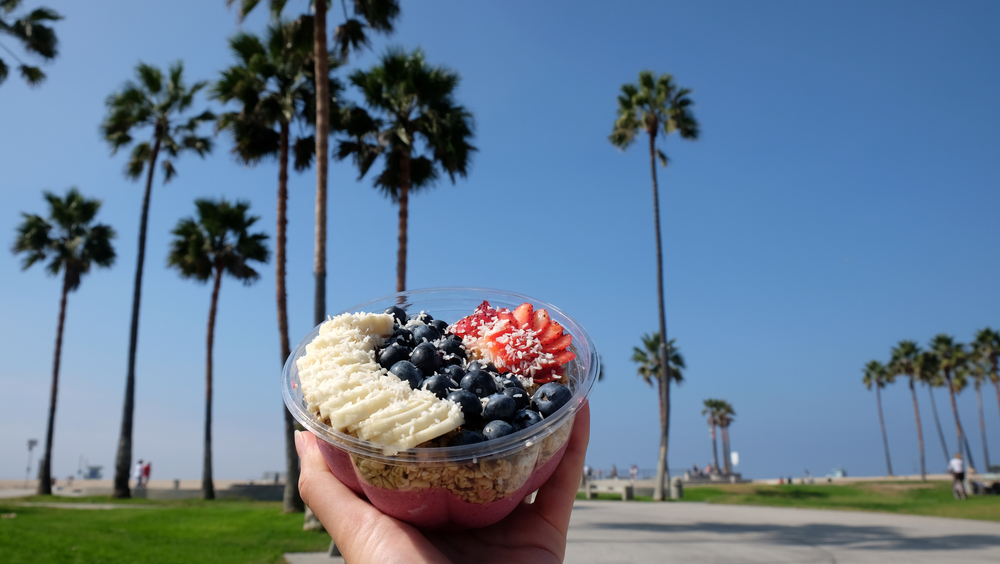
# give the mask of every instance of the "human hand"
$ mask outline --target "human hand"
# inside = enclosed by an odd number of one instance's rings
[[[562,562],[572,507],[578,488],[589,438],[590,424],[589,404],[585,402],[577,414],[564,456],[551,478],[539,489],[533,504],[520,503],[512,513],[498,523],[484,528],[461,531],[421,531],[384,513],[360,498],[329,471],[313,435],[308,432],[295,432],[296,447],[301,460],[299,487],[302,498],[324,525],[348,563],[359,564],[475,562],[481,564],[519,562],[543,563]]]

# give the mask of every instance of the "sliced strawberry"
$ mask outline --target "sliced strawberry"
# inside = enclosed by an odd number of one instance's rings
[[[520,327],[519,323],[512,312],[507,308],[502,308],[496,311],[496,318],[509,321],[512,327]]]
[[[534,311],[532,327],[531,328],[535,333],[540,334],[548,328],[550,321],[549,315],[545,309],[539,309]]]
[[[523,329],[527,329],[531,327],[533,320],[533,306],[529,303],[525,302],[513,310],[513,315],[517,322],[517,326]]]
[[[485,301],[477,307],[474,313],[460,320],[451,326],[451,332],[461,337],[471,336],[473,337],[478,336],[480,328],[485,325],[491,324],[497,318],[497,314],[487,301]]]
[[[572,336],[568,334],[564,334],[544,346],[546,351],[547,352],[556,353],[554,352],[565,350],[572,342]]]
[[[546,345],[559,337],[563,334],[563,328],[557,321],[551,321],[545,331],[538,334],[538,337],[541,342]]]
[[[567,363],[571,361],[575,358],[575,353],[569,350],[565,350],[555,354],[555,358],[554,360],[556,365],[561,367],[562,365]]]

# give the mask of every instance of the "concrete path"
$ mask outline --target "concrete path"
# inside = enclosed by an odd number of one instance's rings
[[[569,533],[566,562],[574,564],[619,563],[817,563],[906,563],[979,562],[995,564],[1000,561],[1000,523],[889,514],[778,508],[697,503],[674,503],[660,504],[635,502],[579,501],[575,505]],[[288,564],[328,564],[344,561],[340,558],[329,558],[323,553],[286,554]]]

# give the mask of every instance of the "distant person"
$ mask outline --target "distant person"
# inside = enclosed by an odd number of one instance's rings
[[[609,478],[617,478],[618,474],[617,469],[615,464],[613,464],[611,470],[609,474]]]
[[[598,469],[597,472],[597,479],[603,479],[603,471],[602,469]]]
[[[630,478],[633,482],[637,480],[638,478],[638,469],[637,465],[633,464],[630,468],[629,472],[630,474]]]
[[[960,499],[965,500],[967,498],[964,486],[965,472],[964,463],[961,453],[956,453],[954,457],[948,462],[947,470],[953,477],[953,486],[952,491],[954,499]]]
[[[142,468],[142,481],[144,487],[148,487],[149,480],[151,471],[151,461],[147,461]]]
[[[701,474],[699,467],[695,462],[692,467],[692,474],[696,476]]]
[[[133,470],[133,477],[136,481],[136,488],[142,487],[143,465],[143,460],[139,459],[135,466]]]
[[[707,474],[712,474],[714,470],[714,469],[713,465],[709,463],[703,468],[703,471]]]

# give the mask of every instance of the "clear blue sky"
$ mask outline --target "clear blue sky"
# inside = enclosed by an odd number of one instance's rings
[[[699,405],[709,396],[729,399],[738,414],[730,434],[743,472],[752,477],[825,473],[840,465],[854,475],[885,472],[874,395],[861,385],[861,368],[903,338],[924,343],[941,331],[967,342],[980,327],[1000,327],[997,211],[1000,207],[1000,5],[990,2],[801,3],[797,2],[462,3],[403,0],[398,32],[350,65],[368,68],[387,45],[424,48],[428,60],[462,73],[458,99],[476,115],[477,152],[470,176],[411,199],[408,286],[472,285],[515,290],[558,305],[587,326],[606,362],[606,379],[594,389],[590,465],[654,467],[658,442],[656,398],[628,359],[643,333],[656,330],[654,244],[648,157],[641,143],[623,154],[608,143],[618,89],[644,69],[672,73],[696,103],[701,140],[660,144],[673,161],[661,174],[669,329],[689,363],[684,382],[673,394],[671,468],[710,461],[710,443]],[[112,157],[98,130],[107,96],[123,84],[139,61],[163,66],[182,58],[188,80],[215,79],[232,60],[225,40],[241,26],[222,0],[156,3],[43,1],[67,17],[56,25],[62,51],[41,88],[28,89],[14,72],[0,88],[0,241],[9,249],[21,212],[43,213],[42,190],[65,191],[70,185],[105,202],[98,218],[118,230],[116,267],[90,273],[69,300],[52,472],[62,478],[76,471],[80,456],[111,471],[120,427],[142,186],[123,177],[126,154]],[[246,198],[273,236],[278,167],[271,162],[249,170],[232,160],[229,139],[220,136],[213,156],[182,156],[174,181],[153,188],[138,353],[134,455],[154,461],[154,479],[200,476],[205,332],[211,288],[181,279],[165,266],[169,231],[199,197]],[[216,339],[215,476],[242,480],[283,468],[273,267],[267,266],[260,283],[246,289],[228,278],[222,285]],[[0,478],[23,477],[27,438],[44,438],[60,283],[37,268],[21,273],[18,260],[5,250],[0,265]],[[328,305],[331,314],[395,290],[396,210],[346,164],[331,164]],[[289,288],[292,342],[311,329],[314,175],[290,175]],[[882,394],[894,465],[898,474],[916,470],[917,448],[909,390],[898,384]],[[1000,462],[1000,418],[995,390],[986,388],[983,397],[993,461]],[[944,469],[925,390],[920,390],[929,470]],[[976,460],[982,458],[974,393],[968,389],[958,400]],[[950,450],[956,447],[946,393],[936,396]],[[242,26],[258,33],[266,24],[263,10]],[[305,1],[289,2],[289,16],[305,9]]]

